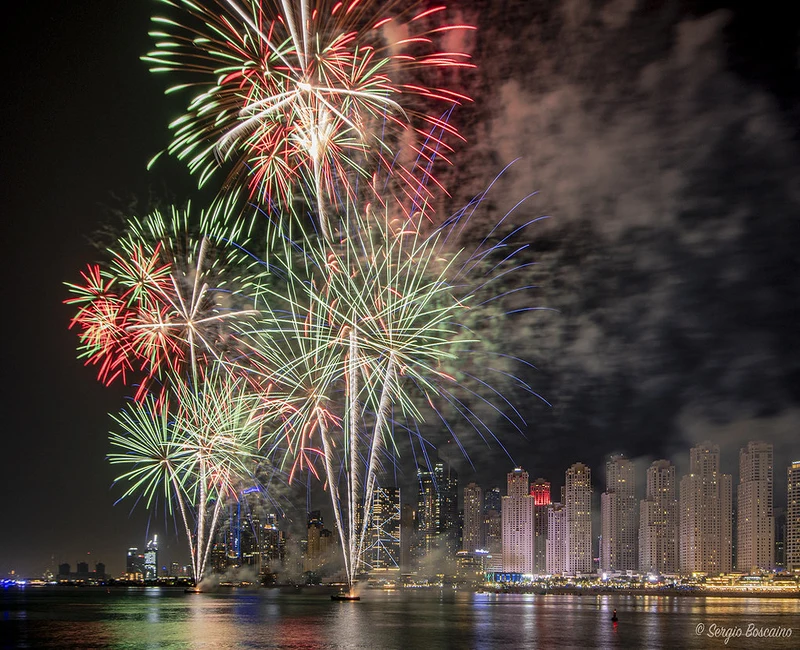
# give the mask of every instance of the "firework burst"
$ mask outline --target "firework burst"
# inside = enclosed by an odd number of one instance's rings
[[[204,574],[223,502],[238,498],[237,487],[244,479],[254,483],[257,466],[264,460],[258,452],[264,418],[268,413],[260,394],[252,390],[251,383],[240,377],[234,377],[218,368],[207,373],[201,388],[179,380],[171,384],[177,388],[172,398],[160,403],[151,395],[133,403],[114,419],[114,428],[109,437],[112,451],[109,455],[110,463],[124,470],[116,481],[126,486],[123,497],[143,498],[147,508],[161,495],[171,513],[175,508],[180,514],[190,548],[194,578],[197,584]]]
[[[465,218],[466,212],[425,236],[414,227],[396,234],[386,218],[368,214],[350,216],[357,225],[348,238],[329,246],[303,249],[301,253],[287,244],[285,251],[285,282],[252,291],[263,316],[248,338],[255,345],[248,359],[251,370],[284,387],[286,396],[281,424],[270,438],[273,451],[280,451],[292,465],[290,475],[320,457],[345,554],[345,569],[352,585],[367,537],[367,518],[358,519],[358,512],[368,512],[383,458],[394,451],[394,425],[399,422],[421,422],[428,408],[438,414],[448,428],[442,405],[464,417],[484,440],[495,436],[467,402],[477,400],[501,417],[522,422],[517,411],[505,415],[504,407],[511,404],[487,381],[471,388],[445,369],[480,347],[481,338],[466,325],[492,300],[485,298],[497,276],[505,278],[515,269],[514,256],[525,248],[512,246],[508,237],[481,244],[471,254],[453,244]],[[490,267],[486,261],[503,255]],[[338,468],[344,468],[342,486]],[[469,277],[479,270],[480,280]]]
[[[452,90],[426,85],[420,78],[419,69],[452,73],[459,68],[472,66],[465,52],[437,50],[435,40],[473,27],[438,22],[445,7],[422,10],[418,3],[316,2],[284,0],[280,2],[221,0],[200,5],[188,0],[162,0],[169,6],[182,9],[180,19],[154,17],[156,49],[145,57],[152,70],[185,73],[188,82],[169,90],[190,86],[197,91],[184,116],[173,122],[174,139],[168,150],[186,161],[203,186],[222,161],[231,161],[228,182],[247,186],[251,197],[292,210],[296,198],[315,206],[322,236],[332,239],[331,208],[335,211],[357,195],[357,178],[363,178],[378,198],[386,195],[386,175],[394,177],[395,197],[408,214],[430,195],[433,160],[449,150],[445,137],[458,135],[447,119],[450,108],[468,98]]]
[[[79,306],[70,326],[79,329],[80,354],[88,363],[99,366],[98,378],[107,384],[119,377],[126,383],[131,370],[141,378],[137,398],[141,398],[154,382],[162,384],[171,377],[187,376],[196,382],[210,364],[236,355],[235,324],[257,315],[238,289],[238,273],[247,271],[239,262],[241,255],[231,241],[242,235],[242,222],[229,223],[220,208],[202,213],[197,226],[190,222],[190,212],[173,209],[166,215],[156,212],[143,219],[130,219],[127,231],[111,252],[111,262],[104,268],[94,265],[82,274],[84,283],[68,285],[74,296],[65,302]]]

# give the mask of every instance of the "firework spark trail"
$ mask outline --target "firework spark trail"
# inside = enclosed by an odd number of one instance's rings
[[[317,2],[312,8],[306,0],[274,2],[220,0],[199,5],[187,0],[163,0],[171,8],[181,10],[181,18],[153,17],[155,49],[143,58],[154,72],[181,73],[187,81],[167,91],[191,88],[197,91],[184,116],[173,122],[174,140],[167,150],[186,161],[203,186],[219,165],[219,159],[233,161],[227,184],[247,185],[250,196],[292,211],[296,195],[315,207],[323,239],[333,239],[329,208],[341,208],[340,192],[349,202],[356,198],[355,176],[365,178],[380,202],[386,190],[377,184],[377,172],[390,173],[400,185],[394,197],[408,214],[433,196],[427,188],[429,181],[440,188],[431,168],[434,159],[450,149],[444,138],[460,137],[439,109],[432,115],[427,107],[438,103],[450,108],[469,99],[453,90],[424,85],[424,69],[452,71],[472,66],[466,53],[437,51],[434,41],[455,31],[472,30],[473,26],[438,22],[445,7],[422,11],[419,3]],[[412,166],[405,165],[399,154],[406,147],[418,158]],[[414,199],[409,206],[402,197]]]
[[[173,399],[160,406],[151,394],[141,402],[135,402],[113,419],[116,428],[109,437],[113,452],[109,454],[109,463],[126,468],[116,481],[127,486],[122,498],[142,495],[148,509],[161,493],[170,512],[176,502],[187,535],[195,580],[199,582],[205,571],[223,500],[237,498],[236,483],[244,478],[253,477],[258,463],[263,462],[258,443],[264,420],[268,414],[259,395],[252,392],[244,378],[235,378],[220,369],[207,374],[201,390],[186,382],[172,382],[177,389]]]
[[[424,419],[419,405],[426,402],[451,430],[437,402],[450,403],[482,436],[493,437],[492,431],[463,399],[476,399],[510,422],[522,416],[502,393],[485,380],[465,371],[461,375],[476,387],[463,386],[443,367],[458,364],[459,354],[481,339],[466,325],[494,303],[484,295],[492,288],[485,274],[508,277],[515,267],[514,257],[526,247],[514,247],[510,254],[500,246],[503,262],[490,261],[483,242],[471,253],[453,247],[450,235],[463,224],[460,219],[452,219],[426,236],[414,227],[396,232],[389,224],[389,218],[377,219],[367,208],[365,216],[350,215],[351,224],[356,224],[349,237],[327,247],[299,246],[286,239],[282,253],[270,257],[272,269],[280,265],[282,282],[250,290],[263,317],[247,337],[254,345],[248,360],[255,372],[283,386],[287,396],[284,423],[272,436],[273,449],[281,448],[295,468],[305,457],[306,448],[320,449],[312,438],[321,436],[324,472],[342,541],[349,584],[356,579],[369,530],[368,519],[383,450],[394,447],[391,432],[397,416],[413,422]],[[300,427],[318,414],[317,408],[324,410],[326,426]],[[339,492],[340,477],[333,472],[344,466],[344,495]]]
[[[230,237],[241,237],[243,223],[230,224],[222,206],[201,214],[198,226],[190,225],[189,212],[172,209],[168,215],[156,212],[143,219],[130,219],[127,231],[112,250],[110,263],[102,267],[93,264],[83,275],[84,284],[67,284],[73,296],[64,302],[80,307],[70,326],[79,328],[80,356],[99,367],[98,378],[107,384],[119,377],[127,384],[128,373],[143,375],[136,397],[142,399],[151,385],[179,375],[184,368],[194,383],[199,381],[205,367],[231,354],[236,323],[257,316],[258,312],[251,308],[237,308],[247,300],[236,288],[240,283],[235,274],[249,272],[238,249],[226,243]]]

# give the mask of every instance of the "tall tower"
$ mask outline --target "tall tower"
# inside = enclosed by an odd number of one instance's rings
[[[396,487],[376,487],[373,496],[371,511],[369,547],[366,552],[368,557],[367,561],[372,571],[391,570],[399,570],[401,558],[401,514],[400,489]]]
[[[589,467],[582,463],[575,463],[566,471],[565,497],[566,519],[566,572],[572,575],[593,573],[592,545],[592,498],[591,471]]]
[[[600,552],[600,566],[603,571],[616,572],[634,570],[638,569],[637,561],[638,531],[636,524],[635,475],[634,464],[622,454],[612,456],[606,465],[606,492],[601,495],[601,524],[602,542]]]
[[[706,441],[690,449],[690,473],[682,478],[680,484],[680,527],[679,560],[681,574],[700,573],[711,575],[730,572],[732,568],[732,481],[730,475],[719,473],[719,447]]]
[[[146,549],[144,556],[144,578],[146,581],[151,580],[156,580],[158,577],[158,542],[157,535],[154,535],[152,539],[147,542]]]
[[[533,499],[533,518],[534,538],[533,542],[534,564],[534,574],[547,574],[547,562],[548,512],[552,503],[551,496],[551,487],[549,482],[542,478],[538,478],[530,485],[530,494]]]
[[[507,495],[502,500],[502,527],[503,571],[527,574],[533,573],[533,498],[529,493],[528,473],[521,468],[516,468],[507,474]]]
[[[482,488],[473,482],[465,486],[463,492],[464,524],[462,549],[468,551],[472,552],[485,547],[484,520],[484,505],[483,492]]]
[[[455,562],[455,554],[457,550],[458,518],[457,498],[458,482],[456,471],[440,462],[434,466],[433,471],[418,470],[419,489],[417,514],[419,555],[424,566],[426,558],[430,560],[442,556],[446,562],[446,566],[432,566],[424,567],[432,570],[451,569]]]
[[[738,488],[737,545],[737,569],[742,572],[753,573],[772,570],[775,566],[775,531],[773,505],[773,446],[767,442],[753,441],[740,451],[740,482]]]
[[[639,550],[639,567],[642,572],[661,574],[672,574],[678,571],[677,551],[678,507],[675,468],[668,460],[656,460],[647,470],[646,498],[640,502]]]
[[[566,525],[566,510],[562,503],[553,503],[548,509],[548,535],[546,543],[546,573],[552,575],[562,575],[566,573],[567,528]]]
[[[800,572],[800,461],[793,461],[787,472],[788,483],[786,521],[786,542],[785,546],[786,560],[786,569],[790,572]]]

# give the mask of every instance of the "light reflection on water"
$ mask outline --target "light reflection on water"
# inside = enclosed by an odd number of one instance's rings
[[[287,595],[276,590],[239,590],[197,595],[169,589],[63,589],[11,590],[0,592],[0,648],[117,648],[121,649],[234,648],[277,648],[291,650],[303,648],[520,648],[791,648],[800,647],[800,601],[796,599],[762,599],[631,596],[620,595],[580,596],[489,594],[429,591],[363,592],[361,602],[332,602],[327,594],[311,590]],[[732,638],[726,646],[721,639],[696,634],[697,625],[746,628],[750,622],[759,627],[791,627],[794,633],[788,640]],[[610,622],[612,610],[618,610],[619,625]]]

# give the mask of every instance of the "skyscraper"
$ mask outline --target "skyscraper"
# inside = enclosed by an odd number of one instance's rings
[[[657,460],[651,464],[647,471],[646,496],[640,504],[639,547],[639,567],[642,572],[661,574],[673,574],[678,571],[677,552],[678,508],[675,468],[668,460]]]
[[[454,570],[458,530],[458,485],[457,472],[440,461],[434,466],[433,471],[418,469],[419,490],[417,514],[419,558],[424,569],[438,572]],[[439,560],[445,560],[443,565]]]
[[[286,541],[284,532],[280,530],[277,524],[277,516],[272,513],[266,515],[266,522],[263,526],[260,537],[260,570],[263,575],[276,572],[284,562]]]
[[[528,473],[521,468],[516,468],[507,474],[507,495],[502,498],[502,527],[503,571],[526,574],[533,574],[533,498],[529,493]]]
[[[158,576],[158,542],[157,535],[154,535],[152,539],[147,542],[144,558],[144,580],[156,580]]]
[[[575,463],[566,471],[565,498],[566,520],[566,572],[571,575],[588,574],[593,572],[592,542],[592,496],[591,471],[589,467],[582,463]]]
[[[485,547],[484,522],[485,518],[483,492],[482,488],[473,482],[465,486],[463,492],[463,505],[464,517],[463,540],[462,546],[463,550],[472,552]]]
[[[720,460],[719,447],[708,442],[703,442],[690,450],[690,473],[682,478],[680,484],[680,522],[679,561],[681,574],[700,573],[711,575],[730,572],[732,568],[732,481],[730,475],[720,473],[719,464]]]
[[[566,510],[563,504],[557,502],[552,504],[548,509],[548,536],[546,542],[546,573],[552,575],[562,575],[566,573],[567,532],[566,523]]]
[[[800,461],[793,461],[787,472],[788,483],[786,521],[786,569],[791,572],[800,572]]]
[[[499,513],[501,512],[502,502],[502,493],[500,487],[494,487],[484,492],[484,506],[485,510],[493,510]]]
[[[307,512],[307,542],[304,566],[304,572],[317,572],[321,570],[325,562],[322,537],[322,532],[324,529],[323,521],[320,510]]]
[[[366,553],[370,570],[375,571],[399,570],[401,559],[401,515],[400,489],[396,487],[375,487],[369,527],[369,546]]]
[[[737,545],[737,570],[748,573],[772,570],[775,566],[775,530],[773,506],[773,446],[765,442],[753,441],[740,450],[740,482],[738,488]]]
[[[533,499],[533,527],[534,531],[533,550],[533,573],[538,574],[547,574],[547,543],[549,510],[552,502],[551,497],[551,487],[549,482],[542,478],[537,478],[530,486],[530,494]]]
[[[636,523],[637,506],[635,498],[635,472],[633,463],[622,454],[612,456],[606,465],[606,491],[601,496],[601,525],[602,543],[600,551],[600,569],[611,573],[637,570],[638,530]]]
[[[502,524],[502,516],[500,510],[489,509],[485,511],[485,524],[486,550],[490,553],[486,560],[486,571],[503,571]]]
[[[400,568],[403,573],[409,573],[413,571],[415,567],[413,551],[416,545],[416,539],[415,522],[416,514],[411,504],[402,504],[401,512],[400,531]]]
[[[139,581],[144,579],[144,554],[140,553],[138,548],[129,548],[127,552],[126,561],[126,579],[134,581]]]

